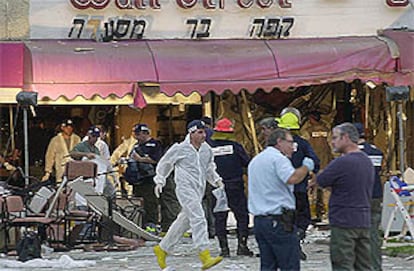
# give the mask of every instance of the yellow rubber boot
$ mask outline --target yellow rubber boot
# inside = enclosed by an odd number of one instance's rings
[[[220,256],[212,258],[210,255],[210,251],[207,249],[199,253],[199,257],[202,263],[202,270],[205,270],[210,268],[214,266],[222,261],[223,257]]]
[[[167,252],[162,249],[158,244],[157,246],[155,246],[153,250],[157,258],[157,261],[161,269],[165,269],[167,266],[166,262]]]

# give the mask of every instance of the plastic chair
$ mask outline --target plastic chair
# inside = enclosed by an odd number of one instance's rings
[[[8,252],[9,234],[10,229],[14,227],[16,228],[29,227],[35,227],[40,236],[42,241],[47,240],[46,233],[46,227],[50,226],[50,225],[57,220],[54,218],[49,218],[42,216],[27,216],[26,209],[22,197],[17,195],[11,195],[5,197],[3,201],[3,213],[2,224],[4,228],[4,243],[5,241],[4,249],[6,253]]]

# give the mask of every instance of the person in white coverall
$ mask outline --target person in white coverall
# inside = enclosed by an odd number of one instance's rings
[[[208,181],[215,187],[224,186],[222,179],[216,172],[216,166],[211,148],[205,141],[206,136],[205,129],[205,124],[200,120],[194,120],[189,123],[187,127],[188,133],[184,141],[173,145],[164,155],[160,160],[157,166],[154,181],[156,185],[154,192],[157,197],[159,197],[170,173],[175,169],[176,194],[179,202],[182,208],[175,221],[173,222],[166,235],[158,245],[154,247],[154,252],[157,257],[158,263],[161,269],[166,268],[166,256],[172,252],[173,247],[180,239],[187,230],[192,229],[192,239],[195,246],[199,252],[199,257],[202,263],[202,270],[207,269],[219,263],[223,257],[211,257],[208,247],[209,243],[207,227],[207,223],[202,205],[202,199],[204,195],[206,186],[206,181]]]

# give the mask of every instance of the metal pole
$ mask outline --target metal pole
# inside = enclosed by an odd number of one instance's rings
[[[14,150],[16,145],[15,142],[14,118],[13,119],[14,112],[13,114],[13,109],[12,105],[9,105],[9,129],[11,140],[11,150]]]
[[[398,103],[398,111],[399,129],[399,145],[400,149],[399,153],[400,171],[402,176],[405,170],[405,165],[404,156],[405,158],[404,151],[404,138],[403,119],[403,108],[402,103],[400,100]]]
[[[24,131],[24,145],[25,167],[24,166],[25,172],[24,170],[25,176],[24,175],[25,180],[25,186],[28,187],[29,183],[29,158],[28,139],[28,119],[27,106],[23,106],[23,111]]]

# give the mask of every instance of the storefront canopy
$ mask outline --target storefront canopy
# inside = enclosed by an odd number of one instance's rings
[[[5,42],[0,44],[0,103],[16,103],[16,94],[22,90],[24,79],[24,55],[25,47],[23,43]]]
[[[394,30],[384,30],[383,35],[393,40],[397,45],[400,53],[400,57],[397,64],[398,65],[398,69],[401,73],[404,78],[400,85],[409,85],[414,86],[414,31]]]
[[[87,99],[97,95],[104,98],[113,95],[120,97],[136,92],[140,96],[139,85],[159,85],[161,92],[170,96],[180,92],[186,95],[196,92],[203,95],[211,91],[220,94],[227,90],[237,93],[243,88],[252,93],[258,89],[269,91],[276,87],[282,89],[307,85],[327,83],[342,80],[351,81],[355,79],[368,80],[378,83],[385,82],[391,85],[395,83],[396,60],[392,57],[386,42],[376,37],[345,37],[341,38],[294,39],[278,40],[147,40],[104,43],[81,40],[41,40],[27,42],[31,58],[30,75],[26,81],[27,87],[38,92],[40,100],[45,97],[54,100],[62,96],[72,100],[79,95]],[[136,98],[136,104],[143,102]]]

